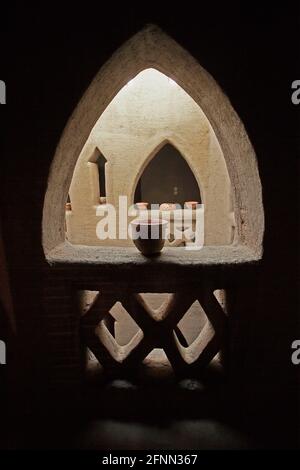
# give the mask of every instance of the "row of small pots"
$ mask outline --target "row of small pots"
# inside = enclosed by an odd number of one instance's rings
[[[172,211],[176,209],[177,208],[176,204],[172,203],[162,203],[158,208],[162,211]],[[184,207],[188,209],[196,209],[198,204],[200,204],[196,201],[188,201],[184,203]],[[136,203],[135,204],[136,208],[140,210],[147,210],[150,203],[146,202],[138,202]],[[72,208],[72,207],[70,202],[69,202],[67,203],[66,204],[66,210],[71,212]],[[105,204],[106,202],[106,198],[101,196],[100,200],[100,204]]]
[[[164,203],[160,204],[159,209],[162,211],[172,211],[177,209],[177,205],[174,203]],[[197,201],[186,201],[183,206],[187,209],[196,209],[199,202]],[[138,202],[136,203],[135,204],[136,208],[140,210],[147,210],[150,203],[146,202]]]

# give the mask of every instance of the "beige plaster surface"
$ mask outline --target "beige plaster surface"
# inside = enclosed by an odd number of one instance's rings
[[[100,219],[98,206],[100,192],[97,166],[94,162],[97,154],[102,153],[106,159],[106,202],[113,205],[119,213],[119,195],[126,196],[129,206],[133,204],[134,191],[141,174],[149,162],[166,142],[173,144],[183,155],[193,172],[200,188],[204,210],[204,243],[208,245],[226,245],[232,242],[233,236],[231,210],[232,206],[230,182],[223,154],[212,127],[201,109],[189,95],[175,82],[157,70],[150,68],[141,72],[120,90],[98,120],[81,152],[75,168],[70,190],[70,196],[72,204],[72,213],[67,212],[67,236],[70,243],[92,245],[111,245],[130,246],[133,241],[119,239],[118,234],[116,240],[101,240],[97,237],[96,228]]]

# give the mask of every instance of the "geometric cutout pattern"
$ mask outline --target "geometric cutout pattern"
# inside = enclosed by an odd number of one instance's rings
[[[198,371],[207,366],[222,348],[225,339],[227,323],[227,316],[212,290],[203,289],[195,293],[185,291],[165,295],[165,299],[160,305],[150,299],[150,294],[126,293],[122,295],[118,292],[100,293],[94,295],[89,307],[81,318],[81,333],[84,344],[89,348],[107,372],[134,370],[138,368],[151,351],[162,348],[175,373],[183,373],[187,370]],[[207,320],[202,327],[200,332],[189,344],[182,331],[182,319],[192,307],[194,310],[197,302],[201,314],[205,313]],[[122,314],[123,310],[130,316],[135,327],[133,336],[124,344],[119,344],[116,338],[115,329],[116,316]],[[118,305],[118,315],[114,310]]]
[[[190,307],[178,323],[177,327],[181,334],[182,342],[180,339],[181,345],[191,345],[198,337],[205,325],[208,320],[207,317],[198,300],[196,300]]]

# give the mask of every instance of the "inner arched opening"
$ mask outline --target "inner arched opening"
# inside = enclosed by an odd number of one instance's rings
[[[136,187],[134,198],[134,203],[145,202],[152,206],[154,204],[159,206],[165,203],[170,204],[176,204],[184,208],[186,202],[193,201],[201,203],[201,197],[199,187],[195,177],[192,171],[184,158],[178,150],[168,143],[163,146],[147,165],[142,174]]]

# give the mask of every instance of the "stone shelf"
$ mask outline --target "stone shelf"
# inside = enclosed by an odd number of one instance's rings
[[[100,247],[75,245],[65,242],[48,253],[47,260],[54,272],[61,271],[68,271],[68,278],[85,285],[81,288],[92,289],[93,283],[106,282],[120,282],[120,287],[129,284],[133,289],[142,284],[151,286],[156,285],[156,291],[161,288],[163,292],[168,286],[174,288],[183,282],[187,285],[198,283],[201,279],[222,287],[234,277],[236,281],[256,269],[259,259],[252,250],[244,246],[205,246],[201,250],[191,251],[184,248],[174,248],[168,247],[164,248],[160,256],[148,258],[139,253],[134,247]]]
[[[64,345],[68,344],[68,351],[73,348],[80,352],[80,341],[91,350],[108,375],[130,374],[139,369],[145,358],[155,349],[163,349],[175,373],[180,376],[200,374],[217,354],[226,348],[228,324],[228,314],[226,305],[215,290],[230,290],[234,293],[238,287],[247,288],[252,283],[256,283],[258,260],[253,251],[244,246],[206,246],[197,251],[178,248],[166,247],[159,256],[148,258],[139,253],[135,247],[102,247],[75,245],[65,242],[50,252],[47,257],[48,265],[45,269],[45,317],[51,331],[50,337],[55,343],[57,334],[61,335],[61,325],[63,321],[75,332],[70,336],[68,332],[64,337]],[[195,301],[199,302],[208,320],[198,336],[191,344],[187,344],[178,325]],[[114,324],[111,320],[111,309],[119,302],[139,328],[127,344],[118,344],[115,335]],[[169,293],[168,299],[157,310],[150,306],[141,293]],[[77,362],[79,367],[82,356],[80,355]],[[57,322],[58,307],[60,314]],[[77,339],[74,343],[74,334]]]
[[[129,265],[133,266],[156,265],[196,266],[199,265],[230,265],[252,263],[259,261],[259,259],[251,249],[245,246],[240,245],[236,246],[231,245],[225,246],[205,246],[199,250],[188,250],[183,247],[171,248],[166,246],[158,257],[146,257],[139,253],[135,247],[110,247],[75,245],[65,242],[48,253],[47,260],[51,265],[72,264],[76,265],[80,264],[105,265]]]

